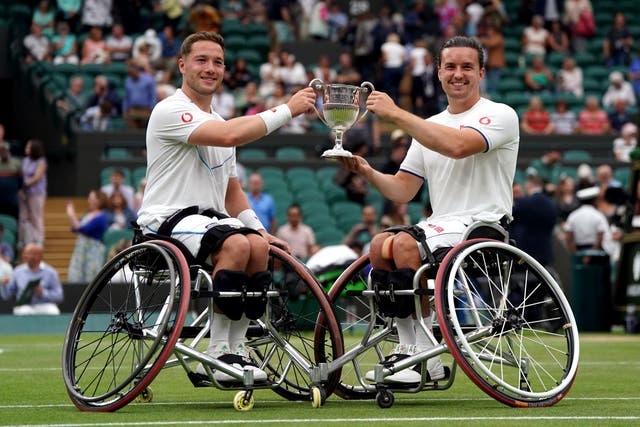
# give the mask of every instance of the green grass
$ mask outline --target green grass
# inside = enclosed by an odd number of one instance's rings
[[[212,388],[193,388],[180,367],[162,371],[151,385],[154,395],[153,404],[131,403],[115,413],[84,413],[74,407],[67,396],[61,373],[61,353],[63,337],[59,335],[26,335],[0,336],[0,425],[80,425],[84,426],[123,425],[139,426],[148,425],[275,425],[283,426],[304,424],[358,427],[363,426],[416,426],[420,425],[507,426],[626,426],[640,424],[640,335],[586,334],[581,337],[581,360],[577,380],[566,398],[553,407],[540,409],[516,409],[507,407],[488,397],[469,381],[459,369],[453,386],[449,390],[424,392],[416,394],[397,393],[393,408],[382,410],[372,401],[344,401],[332,395],[322,408],[314,410],[308,402],[288,402],[269,390],[256,390],[254,410],[241,413],[232,408],[233,391],[223,391]]]

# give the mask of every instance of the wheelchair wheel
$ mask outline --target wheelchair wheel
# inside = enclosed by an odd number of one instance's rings
[[[280,297],[270,299],[266,323],[262,324],[263,331],[255,337],[249,337],[248,345],[254,349],[261,366],[278,385],[274,390],[282,396],[290,400],[312,400],[312,385],[310,371],[318,363],[326,359],[318,360],[319,353],[329,359],[340,357],[343,353],[342,334],[331,305],[324,290],[304,264],[277,247],[271,247],[269,268],[273,275],[274,288],[280,291]],[[322,327],[324,340],[320,345],[322,352],[318,353],[314,346],[314,331],[319,315],[326,319]],[[333,392],[339,378],[339,373],[330,374],[327,382],[323,386],[326,397]],[[290,351],[287,347],[291,347],[294,351]]]
[[[115,411],[135,399],[138,394],[144,391],[163,366],[179,337],[188,307],[190,291],[190,277],[187,262],[178,248],[168,242],[152,241],[129,247],[110,260],[84,292],[75,310],[65,337],[62,360],[64,381],[69,395],[75,406],[84,411]]]
[[[436,283],[436,300],[438,319],[450,352],[471,380],[490,396],[507,405],[515,407],[539,407],[550,406],[561,400],[571,387],[576,376],[579,356],[579,340],[575,320],[569,305],[556,281],[538,262],[521,250],[502,242],[484,239],[477,239],[462,243],[450,251],[439,268]]]
[[[398,342],[397,336],[386,324],[385,318],[377,314],[370,305],[370,298],[357,294],[357,291],[366,290],[370,267],[368,255],[364,255],[349,266],[334,283],[329,292],[329,299],[333,305],[342,328],[346,353],[360,345],[364,332],[369,326],[374,325],[371,334],[380,337],[376,342],[340,369],[336,371],[341,379],[333,392],[344,399],[376,399],[377,391],[374,385],[366,383],[364,377],[367,370],[372,369],[374,365],[384,360],[385,356],[390,353]],[[325,327],[316,331],[316,336],[321,344],[324,340]],[[318,327],[322,326],[323,322],[319,320]],[[317,347],[322,352],[322,346]]]

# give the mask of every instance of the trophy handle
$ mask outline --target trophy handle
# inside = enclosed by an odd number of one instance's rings
[[[360,84],[360,89],[359,104],[361,113],[358,120],[362,119],[366,115],[368,111],[366,107],[366,103],[369,96],[375,89],[374,85],[370,82],[366,81]]]
[[[319,78],[315,78],[311,80],[308,86],[314,90],[316,97],[316,101],[314,104],[314,108],[319,118],[326,126],[330,127],[326,121],[323,114],[324,108],[325,89],[325,85],[323,81]]]

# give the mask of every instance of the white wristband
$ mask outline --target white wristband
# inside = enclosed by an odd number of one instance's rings
[[[245,226],[251,228],[255,230],[265,229],[264,225],[262,224],[257,215],[252,209],[246,209],[241,212],[237,217]]]
[[[282,104],[270,109],[257,114],[264,122],[266,126],[267,130],[267,134],[269,134],[282,126],[287,123],[292,119],[292,115],[289,108],[286,104]]]

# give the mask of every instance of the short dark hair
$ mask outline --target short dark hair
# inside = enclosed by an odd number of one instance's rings
[[[34,160],[44,157],[45,153],[44,145],[42,141],[38,139],[31,139],[27,142],[31,144],[31,147],[29,157],[30,158]]]
[[[471,48],[476,50],[478,54],[478,60],[480,68],[484,68],[485,60],[485,54],[484,49],[477,39],[471,37],[461,36],[456,36],[449,39],[443,44],[438,53],[435,59],[436,61],[436,67],[439,68],[441,64],[440,63],[443,50],[448,48],[459,47],[466,47]]]
[[[193,44],[199,41],[211,41],[220,45],[224,52],[225,47],[224,44],[224,38],[219,34],[215,32],[205,31],[201,31],[192,34],[187,37],[183,42],[180,49],[180,57],[184,58],[191,52]]]

